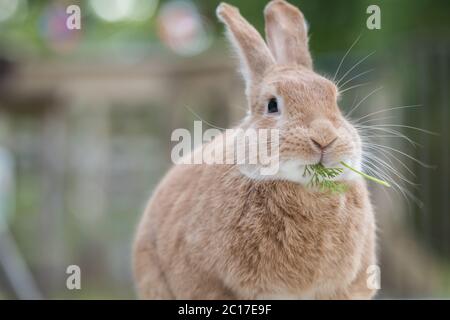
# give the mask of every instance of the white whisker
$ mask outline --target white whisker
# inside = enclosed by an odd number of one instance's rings
[[[379,151],[381,155],[382,155],[393,165],[394,165],[390,158],[387,156],[385,155],[387,154],[393,158],[404,168],[413,176],[416,177],[416,174],[405,164],[401,161],[398,157],[388,150],[385,150],[376,146],[372,145],[365,145],[366,148],[371,148],[374,150]]]
[[[431,169],[435,168],[435,166],[427,164],[405,153],[401,151],[391,147],[383,145],[376,144],[372,144],[381,148],[385,148],[391,150],[400,154],[406,157],[420,165],[426,168],[430,168]]]
[[[363,34],[360,34],[347,51],[341,60],[336,71],[334,76],[333,77],[333,82],[335,81],[336,77],[338,74],[343,63],[348,55],[351,51],[354,46],[358,43],[362,35]]]
[[[347,113],[345,117],[349,118],[351,114],[365,101],[371,96],[377,92],[383,89],[383,87],[382,86],[377,88],[372,91],[367,95],[348,113]]]
[[[205,123],[209,126],[213,128],[215,128],[219,130],[226,130],[226,128],[219,127],[205,120],[194,111],[188,106],[185,106],[185,108],[189,111],[196,117],[200,120]]]
[[[358,78],[364,75],[374,71],[376,69],[371,69],[367,70],[359,74],[354,76],[348,80],[344,82],[341,86],[341,87],[345,87],[345,85]]]
[[[359,125],[365,125],[371,122],[376,122],[384,120],[388,120],[393,118],[393,116],[390,116],[386,117],[382,117],[373,119],[369,119],[362,122],[358,122]]]
[[[375,51],[373,51],[373,52],[369,54],[363,58],[359,60],[356,64],[352,65],[354,66],[348,70],[336,83],[337,86],[339,86],[339,84],[343,79],[344,81],[345,77],[359,65],[366,60],[371,56],[377,52]]]
[[[380,125],[375,125],[372,127],[397,127],[410,129],[418,131],[424,133],[437,136],[438,135],[439,135],[438,133],[434,132],[424,129],[407,125],[393,124],[378,124]]]
[[[379,128],[373,125],[371,126],[358,125],[356,123],[354,126],[360,133],[360,135],[365,135],[360,132],[363,131],[379,131],[394,135],[400,138],[402,138],[409,142],[412,146],[417,147],[421,147],[421,145],[399,131],[393,129],[383,128]]]
[[[392,166],[385,161],[376,156],[371,155],[374,156],[370,159],[376,162],[383,167],[391,172],[399,178],[405,182],[406,182],[413,186],[417,186],[418,185],[408,179],[403,175],[400,173]]]
[[[424,105],[404,105],[406,106],[389,107],[388,109],[384,109],[373,112],[364,116],[360,118],[355,120],[357,122],[366,118],[377,114],[386,112],[400,109],[412,108],[421,107]]]

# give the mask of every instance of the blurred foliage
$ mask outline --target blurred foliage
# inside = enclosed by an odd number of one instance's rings
[[[345,50],[364,29],[367,17],[365,11],[368,5],[375,4],[380,6],[382,14],[382,29],[374,32],[363,31],[365,35],[361,45],[387,49],[400,41],[408,41],[422,34],[437,38],[448,35],[450,24],[448,14],[450,10],[450,2],[445,0],[417,0],[413,1],[403,0],[339,0],[335,1],[323,0],[295,0],[291,3],[299,6],[306,16],[310,26],[311,48],[315,54]],[[87,0],[61,1],[38,1],[28,1],[27,14],[1,24],[0,35],[0,46],[14,44],[15,53],[26,52],[41,55],[55,54],[51,49],[42,34],[43,15],[48,8],[55,6],[64,8],[65,4],[79,3],[82,12],[81,46],[70,55],[75,57],[80,53],[88,53],[107,54],[108,50],[120,48],[132,51],[138,47],[150,52],[160,45],[158,40],[156,23],[157,15],[146,21],[125,21],[112,23],[99,19],[92,11]],[[262,0],[241,1],[231,0],[228,2],[239,7],[243,15],[262,33],[264,32],[263,9],[268,1]],[[221,34],[222,29],[215,16],[215,10],[220,1],[216,0],[194,0],[200,13],[211,26],[216,37]],[[163,0],[159,2],[160,7],[170,0]]]

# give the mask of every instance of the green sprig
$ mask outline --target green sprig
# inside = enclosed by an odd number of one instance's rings
[[[391,185],[387,182],[374,177],[366,174],[352,167],[345,163],[346,162],[341,161],[340,163],[345,167],[349,169],[367,179],[377,183],[383,185],[387,187],[391,187]]]
[[[311,179],[307,185],[309,187],[313,187],[318,188],[321,192],[342,193],[347,190],[347,186],[343,183],[331,180],[333,178],[337,177],[343,172],[343,168],[327,168],[320,163],[306,166],[303,175],[304,176],[310,175]]]
[[[342,168],[328,168],[324,166],[320,163],[317,164],[305,166],[303,175],[304,177],[308,175],[312,177],[306,186],[318,188],[321,192],[342,193],[347,190],[347,186],[344,183],[331,180],[336,177],[343,173],[344,169]],[[345,167],[350,170],[358,174],[367,179],[387,187],[390,187],[390,184],[385,181],[379,179],[372,176],[366,174],[354,168],[342,161],[340,163]]]

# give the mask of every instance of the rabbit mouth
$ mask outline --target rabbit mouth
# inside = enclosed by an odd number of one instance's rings
[[[280,161],[280,166],[279,173],[276,178],[283,179],[295,182],[306,185],[310,182],[312,175],[310,171],[306,170],[308,167],[320,165],[326,168],[342,170],[342,173],[331,179],[335,181],[350,180],[354,179],[356,176],[351,171],[345,169],[341,163],[343,161],[344,161],[356,167],[360,167],[359,161],[353,157],[342,157],[342,159],[330,161],[323,159],[318,160],[320,161],[313,161],[308,163],[304,161],[297,159],[292,159]]]
[[[256,164],[252,165],[248,164],[238,165],[239,171],[248,178],[259,181],[277,180],[281,180],[293,182],[306,186],[311,182],[312,175],[311,171],[307,170],[308,167],[320,165],[328,169],[335,169],[342,170],[342,174],[337,175],[329,180],[337,181],[351,180],[358,176],[344,168],[341,162],[343,161],[356,168],[360,168],[360,163],[357,158],[358,157],[352,154],[329,155],[322,155],[318,154],[307,160],[302,157],[280,157],[276,170],[268,171],[271,174],[263,174],[261,170],[264,166],[260,164]]]

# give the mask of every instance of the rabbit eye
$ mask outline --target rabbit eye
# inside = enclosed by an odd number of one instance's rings
[[[272,100],[271,98],[268,104],[268,113],[277,113],[278,111],[278,103],[276,98],[272,98]]]

